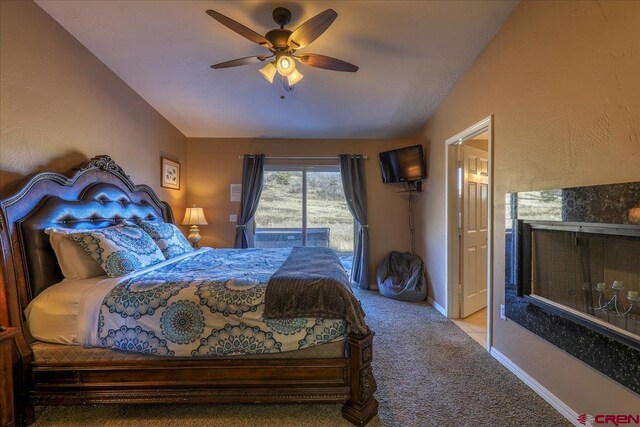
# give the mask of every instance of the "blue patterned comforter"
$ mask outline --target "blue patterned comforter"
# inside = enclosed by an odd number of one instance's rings
[[[145,353],[167,357],[218,357],[291,351],[342,339],[348,330],[345,321],[340,319],[294,318],[265,320],[263,316],[265,289],[270,276],[279,268],[288,256],[290,249],[228,249],[224,250],[201,250],[168,264],[121,281],[106,294],[98,314],[97,345],[108,348]]]

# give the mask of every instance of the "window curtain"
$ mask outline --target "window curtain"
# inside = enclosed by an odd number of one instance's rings
[[[245,154],[243,160],[243,168],[242,189],[240,209],[236,227],[235,248],[249,248],[249,236],[246,228],[253,218],[257,209],[263,187],[265,155],[251,155]]]
[[[370,288],[368,277],[369,253],[369,236],[367,218],[367,200],[364,157],[361,155],[344,155],[339,155],[339,160],[341,176],[347,202],[350,211],[355,219],[357,228],[357,235],[353,258],[353,265],[351,273],[351,281],[361,288],[366,289]]]

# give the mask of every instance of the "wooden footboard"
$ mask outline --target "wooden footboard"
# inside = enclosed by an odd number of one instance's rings
[[[20,419],[22,424],[33,423],[34,405],[128,404],[181,403],[243,403],[328,402],[343,403],[343,416],[355,425],[363,426],[376,415],[378,403],[373,396],[376,387],[371,368],[373,333],[362,338],[348,337],[349,358],[290,359],[146,360],[64,363],[24,363],[23,392],[19,394]]]
[[[349,337],[350,355],[350,394],[349,401],[343,406],[342,411],[343,417],[358,426],[363,426],[371,420],[377,413],[378,403],[374,396],[377,387],[371,365],[373,354],[373,332],[362,338]]]

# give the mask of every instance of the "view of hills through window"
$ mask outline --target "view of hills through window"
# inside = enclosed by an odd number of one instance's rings
[[[299,170],[273,170],[265,172],[264,186],[255,218],[255,247],[266,247],[321,246],[329,247],[342,254],[351,254],[354,246],[354,220],[347,206],[339,170],[315,170],[311,168],[303,168]]]

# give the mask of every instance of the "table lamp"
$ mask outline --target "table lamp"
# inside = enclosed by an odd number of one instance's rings
[[[194,249],[199,249],[199,242],[201,239],[199,232],[198,225],[207,225],[208,223],[204,215],[202,207],[197,207],[194,203],[193,207],[187,208],[184,219],[181,225],[191,225],[189,232],[188,239]]]

